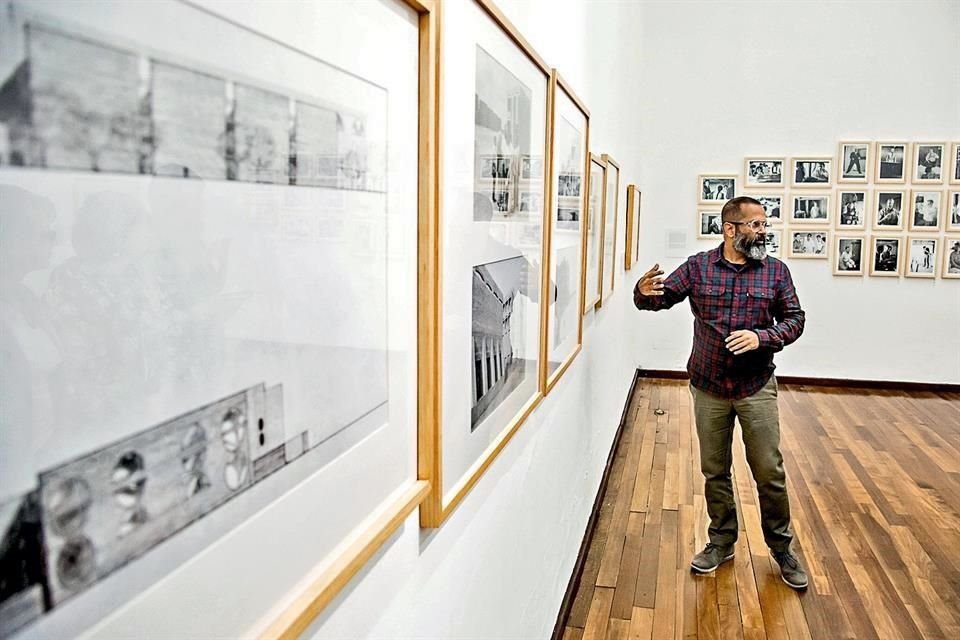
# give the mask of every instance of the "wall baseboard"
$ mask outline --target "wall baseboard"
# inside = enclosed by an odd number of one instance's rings
[[[620,422],[612,443],[586,528],[579,552],[558,613],[551,640],[562,640],[565,624],[573,604],[579,585],[587,555],[589,550],[609,479],[610,473],[615,456],[621,441],[630,406],[642,375],[639,367],[635,372],[622,412]]]
[[[777,383],[813,386],[826,386],[846,388],[878,389],[912,391],[941,392],[960,392],[960,384],[872,380],[791,376],[785,376],[777,375]],[[638,368],[638,376],[644,378],[680,379],[687,380],[689,376],[686,371],[647,369]]]

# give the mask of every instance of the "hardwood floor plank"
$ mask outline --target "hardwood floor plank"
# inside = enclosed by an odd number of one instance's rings
[[[642,546],[644,521],[644,514],[630,512],[626,532],[624,548],[615,588],[615,593],[611,611],[611,617],[630,620],[633,614],[634,600],[638,577]]]
[[[613,595],[613,589],[601,587],[596,587],[582,638],[582,640],[606,640],[606,636],[610,620],[609,616]]]
[[[652,608],[634,607],[628,636],[629,640],[652,640],[654,611]]]
[[[657,578],[656,598],[654,616],[654,638],[673,638],[675,629],[675,609],[676,569],[675,564],[676,552],[678,515],[676,511],[664,510],[662,516],[662,526]]]

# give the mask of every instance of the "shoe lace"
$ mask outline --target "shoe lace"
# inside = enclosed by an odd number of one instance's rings
[[[799,568],[799,560],[789,551],[782,552],[774,552],[774,556],[780,566],[786,565],[790,568],[795,570]]]

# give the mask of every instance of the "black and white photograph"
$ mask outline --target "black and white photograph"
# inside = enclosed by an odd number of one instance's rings
[[[823,224],[828,223],[830,218],[829,203],[830,195],[822,194],[824,195],[793,196],[792,201],[792,210],[791,221],[798,223]]]
[[[561,173],[558,177],[559,186],[557,194],[561,197],[575,197],[579,198],[581,194],[582,175],[578,173]]]
[[[522,191],[520,194],[519,209],[521,212],[542,213],[542,197],[540,191]]]
[[[768,228],[765,233],[764,239],[767,255],[778,258],[782,256],[782,239],[783,229],[774,229]]]
[[[950,184],[960,184],[960,142],[953,142],[951,145],[950,159],[951,158]]]
[[[557,173],[556,191],[557,195],[556,208],[556,228],[561,229],[579,229],[580,211],[582,204],[582,186],[585,156],[584,147],[584,133],[580,131],[564,116],[560,115],[556,121],[554,152],[554,160]],[[565,101],[566,96],[562,94]]]
[[[799,157],[791,159],[792,177],[793,175],[792,186],[797,187],[813,187],[829,185],[832,179],[832,168],[833,160],[829,157]]]
[[[876,158],[877,166],[873,181],[880,183],[904,183],[906,178],[907,158],[907,150],[908,144],[904,142],[879,142],[876,147]]]
[[[801,231],[791,230],[789,233],[790,250],[789,257],[794,258],[827,258],[829,250],[829,231],[825,229],[819,229],[817,230]]]
[[[934,237],[927,238],[909,237],[908,254],[906,262],[906,269],[904,275],[908,277],[935,278],[939,258],[938,253],[939,239]]]
[[[840,142],[839,150],[840,171],[838,181],[842,183],[867,183],[871,160],[870,154],[871,142]]]
[[[778,224],[782,223],[784,218],[782,210],[783,200],[783,195],[755,195],[754,198],[760,202],[764,209],[768,224]]]
[[[579,206],[575,207],[569,207],[559,206],[557,210],[557,228],[562,229],[575,229],[579,227],[580,211]]]
[[[699,200],[701,204],[708,203],[721,204],[736,196],[736,187],[737,177],[732,175],[701,175],[698,180]]]
[[[720,211],[700,211],[698,215],[699,217],[698,237],[703,238],[722,237],[722,219]]]
[[[856,276],[861,276],[865,273],[863,260],[865,241],[863,237],[836,236],[835,240],[835,246],[833,264],[833,275]]]
[[[960,236],[947,236],[944,240],[943,262],[941,274],[941,278],[952,279],[960,279]]]
[[[901,244],[903,239],[898,237],[883,237],[873,236],[871,240],[871,255],[870,276],[881,276],[898,277],[900,273],[901,253],[902,249]]]
[[[513,221],[529,219],[531,212],[520,210],[521,203],[511,195],[518,193],[520,179],[531,180],[528,190],[542,192],[542,185],[535,184],[531,179],[538,173],[542,177],[542,157],[532,156],[532,91],[487,51],[477,45],[476,50],[476,75],[474,121],[474,158],[478,167],[474,201],[474,220],[480,222],[490,221],[490,207],[493,206],[493,219]]]
[[[867,192],[862,190],[851,191],[841,190],[837,194],[837,203],[838,208],[837,223],[838,228],[851,230],[856,229],[864,229],[865,227],[867,208]]]
[[[946,143],[931,143],[920,142],[914,143],[913,172],[913,184],[939,184],[943,182],[946,157]]]
[[[874,205],[873,228],[887,230],[902,230],[904,226],[903,214],[906,195],[906,191],[891,191],[877,190]]]
[[[947,214],[945,227],[948,232],[955,232],[960,231],[960,190],[955,191],[950,191],[948,194]]]
[[[912,190],[911,195],[911,205],[909,221],[909,229],[913,231],[939,231],[941,217],[943,192],[939,191]]]
[[[526,368],[521,347],[525,341],[524,309],[528,301],[526,292],[537,289],[536,276],[523,255],[473,267],[472,292],[472,337],[473,341],[471,431],[475,430],[524,380]]]
[[[745,159],[745,187],[760,187],[783,186],[784,182],[783,174],[785,158],[761,158],[749,157]]]

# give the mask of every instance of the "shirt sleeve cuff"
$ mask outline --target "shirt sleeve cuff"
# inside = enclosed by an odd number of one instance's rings
[[[759,348],[771,348],[774,346],[772,338],[769,331],[766,329],[759,329],[755,331],[759,339]]]

